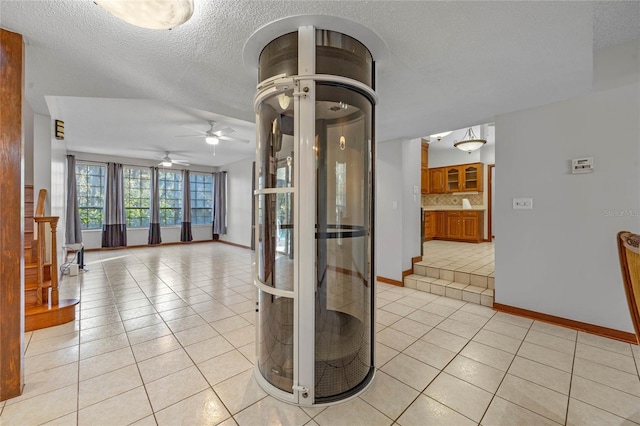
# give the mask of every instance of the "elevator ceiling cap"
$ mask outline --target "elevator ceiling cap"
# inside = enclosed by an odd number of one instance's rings
[[[192,119],[225,119],[242,121],[248,126],[256,120],[252,104],[258,71],[243,56],[243,49],[251,44],[259,30],[286,17],[301,15],[319,16],[338,25],[353,23],[345,32],[367,29],[378,38],[378,44],[369,47],[376,56],[378,104],[376,112],[376,138],[382,140],[403,137],[416,137],[494,120],[495,115],[586,94],[592,87],[593,50],[639,38],[640,2],[519,2],[341,1],[196,1],[192,19],[171,31],[142,29],[120,21],[90,1],[27,1],[1,0],[0,5],[0,27],[23,34],[27,38],[25,96],[34,112],[53,115],[48,106],[54,104],[65,122],[68,148],[78,151],[89,150],[125,155],[129,147],[143,148],[162,144],[171,152],[180,148],[175,136],[185,132],[175,124],[184,122],[185,111],[198,111]],[[116,127],[129,136],[126,144],[105,144],[104,140]],[[142,100],[155,102],[156,114],[134,112]],[[194,146],[202,151],[199,158],[211,165],[207,147]],[[217,164],[225,164],[223,145],[217,154]]]

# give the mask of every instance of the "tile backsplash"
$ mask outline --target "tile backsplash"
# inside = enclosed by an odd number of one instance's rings
[[[479,205],[477,206],[483,205],[483,193],[476,194],[422,194],[422,206],[449,206],[462,205],[462,199],[467,198],[472,206]]]

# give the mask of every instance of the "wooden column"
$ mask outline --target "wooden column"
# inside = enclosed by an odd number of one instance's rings
[[[23,355],[22,346],[24,306],[23,297],[24,292],[23,255],[23,244],[22,155],[22,114],[23,64],[23,40],[21,35],[0,29],[0,184],[0,401],[21,395],[23,381],[22,366]]]

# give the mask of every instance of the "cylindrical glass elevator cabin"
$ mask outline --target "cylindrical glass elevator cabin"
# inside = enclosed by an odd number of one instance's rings
[[[267,392],[282,400],[306,406],[332,403],[354,397],[371,383],[374,373],[373,184],[373,139],[375,94],[374,89],[374,65],[371,54],[363,44],[348,35],[307,26],[273,40],[262,51],[259,62],[259,84],[254,103],[257,115],[256,198],[256,271],[254,281],[259,291],[256,351],[256,379]]]

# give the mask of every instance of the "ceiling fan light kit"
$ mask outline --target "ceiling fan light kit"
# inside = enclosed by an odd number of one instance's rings
[[[165,156],[161,159],[161,162],[157,165],[164,167],[172,167],[173,164],[177,164],[185,166],[189,166],[189,165],[188,161],[171,159],[169,154],[171,154],[169,152],[165,152]]]
[[[219,138],[214,136],[208,136],[205,138],[205,142],[208,144],[213,145],[217,145],[219,142]]]
[[[476,136],[471,126],[466,132],[462,140],[457,142],[455,142],[453,146],[461,150],[469,153],[480,148],[486,144],[486,139],[481,139]]]
[[[193,0],[96,0],[94,2],[116,17],[130,24],[140,27],[150,29],[171,29],[184,23],[190,19],[193,14],[194,9]]]

